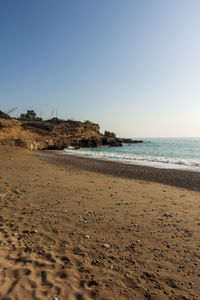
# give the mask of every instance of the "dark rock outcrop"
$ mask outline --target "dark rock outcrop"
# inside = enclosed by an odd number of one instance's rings
[[[108,138],[106,137],[111,138],[116,138],[116,134],[112,132],[106,131],[104,133],[104,137],[105,137]]]
[[[131,144],[143,143],[145,141],[141,140],[136,140],[125,138],[116,138],[117,141],[122,143]]]

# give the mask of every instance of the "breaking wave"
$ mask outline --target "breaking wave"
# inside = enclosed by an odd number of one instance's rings
[[[160,168],[175,169],[183,169],[188,170],[199,171],[200,173],[200,161],[189,159],[182,159],[167,157],[143,156],[131,154],[122,154],[112,152],[100,151],[97,152],[88,150],[72,150],[66,149],[65,152],[66,154],[70,154],[87,157],[106,160],[116,161],[131,164],[136,164],[154,167]]]

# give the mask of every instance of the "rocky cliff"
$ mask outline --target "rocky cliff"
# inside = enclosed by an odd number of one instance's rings
[[[17,146],[24,147],[30,149],[34,149],[38,136],[35,134],[30,132],[23,129],[21,122],[18,121],[13,119],[0,119],[0,144],[4,145],[13,146]]]
[[[19,146],[27,148],[31,150],[46,149],[63,149],[69,147],[69,146],[77,148],[82,147],[95,147],[103,145],[121,145],[121,143],[114,138],[105,136],[99,132],[99,125],[89,122],[67,121],[52,120],[50,121],[20,121],[13,119],[0,119],[0,144],[7,145],[15,146]]]
[[[83,147],[98,147],[103,145],[114,146],[122,146],[122,142],[128,142],[124,139],[116,138],[116,135],[107,131],[104,134],[100,133],[100,129],[99,125],[88,121],[84,122],[68,120],[69,121],[60,120],[56,118],[47,121],[35,120],[17,120],[9,118],[6,114],[2,113],[3,118],[1,118],[1,110],[0,112],[0,144],[25,147],[31,150],[47,149],[60,150],[70,147],[78,148]],[[127,141],[131,144],[131,139]]]

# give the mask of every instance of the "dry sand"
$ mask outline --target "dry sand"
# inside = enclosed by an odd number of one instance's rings
[[[200,299],[200,243],[199,239],[200,227],[200,196],[199,192],[148,181],[123,178],[94,172],[73,167],[73,163],[64,165],[51,163],[39,156],[24,150],[0,147],[0,299],[24,300],[33,299],[72,299],[76,300],[91,299]]]

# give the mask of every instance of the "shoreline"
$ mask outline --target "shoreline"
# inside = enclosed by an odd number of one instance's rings
[[[167,163],[159,161],[138,160],[136,159],[132,160],[132,159],[115,158],[111,157],[95,156],[90,156],[88,152],[84,150],[84,148],[78,149],[83,151],[80,152],[74,149],[70,149],[66,148],[68,149],[61,150],[59,151],[64,153],[62,154],[67,154],[80,157],[93,158],[99,160],[115,162],[117,162],[130,165],[136,165],[140,166],[149,167],[160,169],[165,169],[180,170],[192,172],[198,172],[200,175],[200,166],[192,166],[180,164],[172,163]],[[105,148],[110,148],[109,146],[105,146]]]
[[[51,163],[65,167],[72,167],[79,170],[83,170],[102,174],[109,175],[121,178],[134,179],[149,181],[168,185],[195,191],[200,191],[200,176],[199,172],[193,171],[173,169],[165,169],[134,164],[128,164],[121,162],[85,157],[71,154],[63,153],[63,151],[39,151],[35,154]]]

